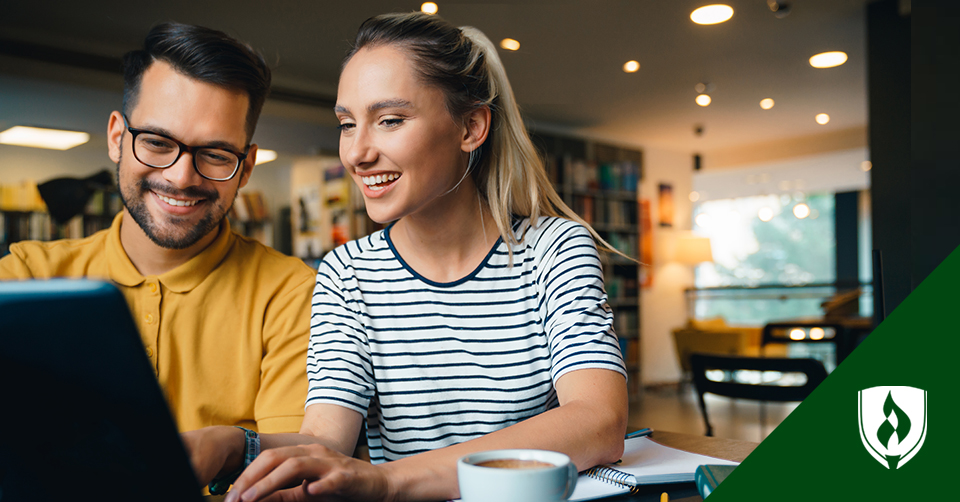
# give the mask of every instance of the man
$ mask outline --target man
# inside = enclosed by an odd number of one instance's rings
[[[123,291],[139,328],[145,348],[181,431],[188,431],[211,425],[236,425],[262,432],[296,432],[300,429],[307,386],[305,369],[311,299],[316,273],[302,262],[232,232],[226,216],[240,188],[249,181],[258,148],[250,143],[270,82],[270,71],[259,54],[223,33],[200,27],[169,23],[156,26],[146,37],[143,49],[125,55],[123,113],[113,111],[108,124],[109,157],[117,164],[118,187],[125,207],[109,228],[84,239],[14,244],[0,263],[0,279],[66,277],[85,277],[110,280]]]

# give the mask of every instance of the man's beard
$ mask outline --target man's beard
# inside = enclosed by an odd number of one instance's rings
[[[188,187],[182,190],[156,186],[145,178],[141,178],[131,187],[124,187],[120,177],[120,168],[121,158],[117,165],[117,184],[122,202],[134,220],[149,238],[158,246],[169,249],[185,249],[195,244],[206,235],[218,227],[229,211],[229,207],[221,209],[216,203],[221,195],[215,190],[205,191],[195,187]],[[179,195],[191,198],[205,198],[203,204],[209,204],[211,209],[195,224],[191,226],[182,234],[176,235],[171,232],[163,232],[161,226],[157,224],[146,205],[145,198],[150,196],[151,190],[172,195]],[[174,216],[168,216],[169,226],[182,226],[185,220]]]

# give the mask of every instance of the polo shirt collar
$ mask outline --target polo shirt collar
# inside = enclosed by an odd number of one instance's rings
[[[159,282],[173,292],[182,293],[190,291],[199,285],[225,258],[235,239],[228,220],[224,218],[220,225],[217,238],[201,252],[183,264],[158,276]],[[114,220],[108,235],[106,251],[112,279],[123,286],[133,287],[143,283],[146,279],[131,262],[120,242],[120,227],[122,216],[122,211]]]

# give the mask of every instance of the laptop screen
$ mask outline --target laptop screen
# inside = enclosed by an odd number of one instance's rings
[[[109,283],[85,280],[54,279],[50,280],[0,282],[0,426],[0,501],[81,499],[139,501],[202,500],[200,489],[122,293]]]

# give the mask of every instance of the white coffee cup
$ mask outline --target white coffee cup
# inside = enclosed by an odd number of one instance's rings
[[[552,451],[525,449],[512,449],[481,452],[465,456],[458,461],[458,479],[461,498],[463,502],[554,502],[568,499],[575,487],[578,475],[576,467],[566,455]],[[504,460],[514,464],[525,464],[505,467],[486,466],[480,464]]]

